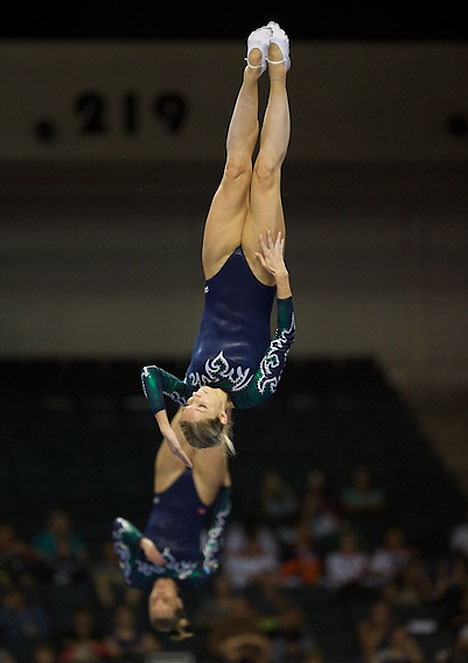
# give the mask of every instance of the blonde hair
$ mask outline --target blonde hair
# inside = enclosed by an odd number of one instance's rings
[[[203,420],[196,422],[180,421],[180,428],[185,439],[192,446],[200,449],[220,446],[224,444],[231,455],[236,454],[232,438],[232,427],[233,429],[232,414],[233,406],[232,401],[228,398],[225,409],[228,419],[227,423],[223,424],[219,417]]]
[[[189,623],[187,619],[183,614],[182,610],[179,608],[173,618],[155,619],[151,621],[152,626],[158,631],[168,633],[170,639],[174,641],[181,641],[188,638],[193,637],[194,633],[189,628]]]

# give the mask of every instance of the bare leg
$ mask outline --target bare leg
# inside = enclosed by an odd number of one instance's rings
[[[247,259],[255,275],[264,283],[270,285],[274,283],[272,276],[263,269],[255,255],[259,249],[258,236],[265,233],[270,228],[275,239],[279,231],[285,237],[285,223],[281,197],[281,168],[286,155],[290,137],[290,115],[286,84],[286,66],[282,64],[269,64],[270,91],[260,139],[260,147],[252,175],[250,205],[243,231],[242,244]],[[282,60],[281,50],[272,43],[269,50],[269,59],[275,61]]]
[[[259,128],[258,119],[258,70],[246,67],[243,78],[243,82],[236,101],[227,136],[226,147],[227,156],[223,178],[211,204],[204,230],[202,258],[204,272],[207,279],[213,276],[222,266],[231,253],[241,244],[244,225],[249,207],[250,186],[252,174],[252,156],[258,137]],[[255,66],[261,62],[261,52],[257,49],[253,49],[249,56],[249,63]]]

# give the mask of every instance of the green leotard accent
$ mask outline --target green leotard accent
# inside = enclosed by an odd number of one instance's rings
[[[220,364],[218,372],[211,370],[211,377],[210,386],[220,388],[229,394],[235,407],[243,409],[258,405],[266,401],[276,390],[291,346],[294,340],[295,330],[295,320],[293,302],[293,298],[277,299],[277,327],[274,335],[261,361],[257,370],[247,385],[241,389],[235,391],[232,378],[222,376],[226,374],[226,367]],[[166,409],[164,395],[181,405],[185,405],[188,399],[198,387],[189,385],[185,380],[181,380],[157,366],[145,366],[142,372],[142,383],[144,392],[153,413]]]
[[[205,542],[199,558],[195,560],[176,560],[168,549],[160,551],[165,561],[165,565],[161,566],[147,561],[140,547],[140,542],[143,536],[142,532],[128,521],[122,518],[118,518],[114,521],[113,532],[114,547],[117,553],[123,577],[127,584],[142,590],[150,590],[156,579],[160,577],[171,577],[179,581],[203,582],[219,568],[218,556],[221,539],[231,507],[231,487],[222,487],[213,506],[212,517]],[[158,541],[153,542],[158,546]]]

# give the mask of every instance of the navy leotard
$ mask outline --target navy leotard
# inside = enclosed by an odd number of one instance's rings
[[[173,484],[163,492],[155,493],[150,514],[144,530],[144,536],[156,542],[161,552],[166,548],[174,558],[180,560],[197,560],[200,554],[200,534],[208,508],[200,499],[195,488],[191,471],[187,468]]]
[[[238,247],[215,276],[205,282],[205,306],[199,333],[196,339],[190,363],[186,373],[186,378],[189,385],[199,387],[216,379],[220,364],[233,383],[234,389],[241,390],[251,379],[271,339],[270,322],[271,312],[276,288],[264,285],[254,276],[245,258],[242,248]]]
[[[194,484],[191,470],[187,468],[165,491],[154,494],[150,514],[143,533],[122,517],[115,519],[113,527],[114,546],[119,557],[122,573],[127,584],[142,589],[150,588],[157,577],[168,576],[181,580],[202,581],[217,569],[217,555],[219,551],[220,540],[230,511],[230,501],[231,489],[226,487],[221,488],[214,505],[208,508],[200,499]],[[165,565],[161,566],[148,562],[139,544],[143,536],[153,541],[165,560]],[[202,534],[208,512],[211,518],[206,539],[202,543]]]
[[[292,297],[277,300],[278,308],[278,323],[272,340],[270,332],[270,318],[276,288],[264,285],[252,273],[241,247],[238,247],[215,276],[205,282],[205,306],[200,328],[184,380],[179,379],[156,366],[145,366],[142,372],[143,388],[153,414],[165,408],[164,395],[183,405],[194,391],[203,385],[219,387],[228,393],[237,408],[247,408],[264,402],[276,391],[295,333],[295,321]]]

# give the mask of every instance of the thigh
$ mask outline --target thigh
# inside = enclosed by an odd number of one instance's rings
[[[249,207],[249,196],[251,173],[246,173],[235,179],[225,175],[213,198],[205,225],[203,238],[202,261],[205,278],[210,278],[216,274],[227,259],[237,247],[241,245],[243,230]]]
[[[242,240],[242,247],[247,260],[255,276],[263,283],[267,285],[274,285],[274,279],[261,265],[255,254],[260,251],[259,238],[260,233],[265,237],[267,230],[271,229],[274,239],[280,231],[285,238],[286,234],[285,220],[281,196],[281,176],[278,170],[267,181],[262,181],[254,175],[252,179],[250,206],[243,229]]]
[[[197,449],[194,456],[192,473],[195,486],[199,497],[204,504],[211,505],[215,500],[220,488],[228,478],[226,475],[227,467],[226,453],[223,447],[212,447],[204,449]]]

